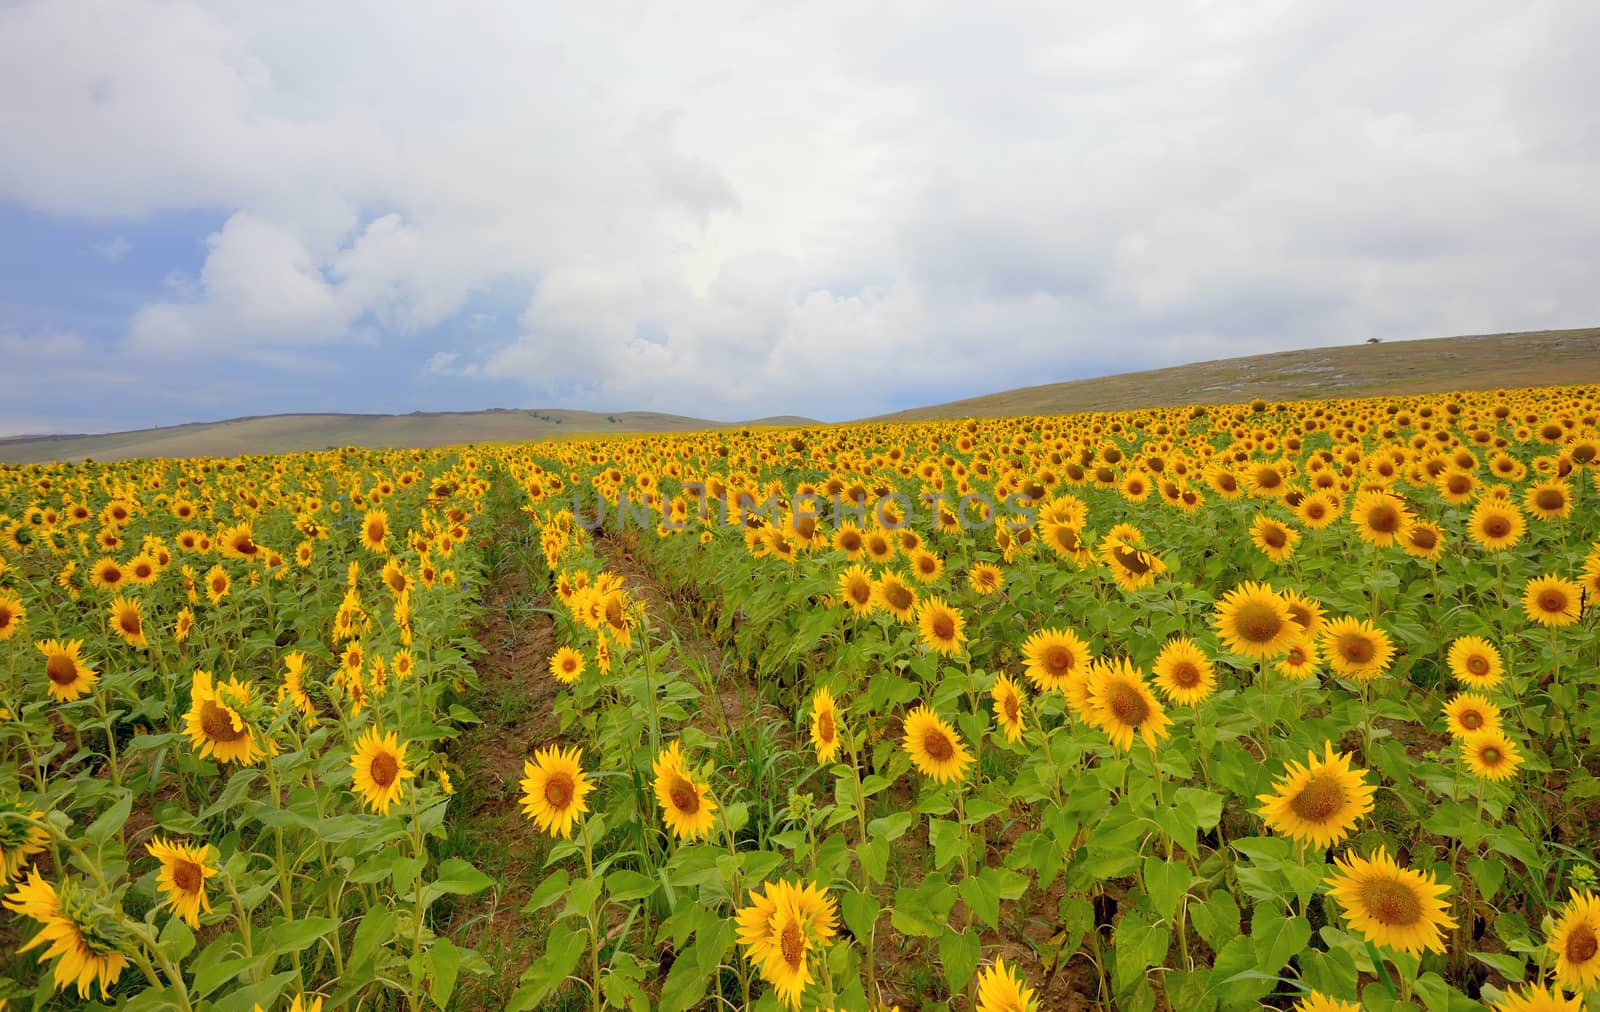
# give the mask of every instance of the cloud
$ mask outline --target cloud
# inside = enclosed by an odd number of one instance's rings
[[[517,383],[530,400],[600,408],[649,407],[723,416],[791,412],[847,418],[948,394],[1285,347],[1594,323],[1600,314],[1587,251],[1600,224],[1600,144],[1585,97],[1600,88],[1585,42],[1600,31],[1600,9],[1577,0],[1543,0],[1473,13],[1439,0],[1397,8],[1366,3],[1173,2],[1140,9],[1088,4],[1024,4],[995,9],[945,2],[779,6],[732,3],[656,9],[623,5],[404,7],[378,3],[257,5],[18,2],[0,8],[0,89],[30,100],[0,105],[0,199],[101,222],[203,207],[229,215],[205,242],[203,267],[150,298],[127,323],[127,352],[138,357],[302,368],[313,358],[337,376],[346,355],[406,353],[413,376]],[[481,319],[473,298],[508,283],[529,293],[512,334]],[[435,332],[448,348],[408,344]]]
[[[125,237],[117,236],[110,239],[92,244],[91,251],[98,257],[108,263],[115,263],[121,260],[133,249],[133,245]]]

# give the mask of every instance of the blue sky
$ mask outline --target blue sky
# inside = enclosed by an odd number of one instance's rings
[[[1328,0],[975,6],[961,3],[594,5],[229,4],[21,1],[0,6],[0,95],[0,164],[0,432],[92,431],[286,411],[394,412],[514,407],[662,410],[727,420],[786,413],[838,420],[1034,383],[1297,347],[1600,323],[1591,249],[1600,228],[1600,142],[1589,103],[1600,79],[1584,43],[1600,34],[1600,7],[1577,0],[1386,5]]]

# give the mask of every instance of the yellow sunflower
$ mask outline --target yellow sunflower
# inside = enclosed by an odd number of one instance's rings
[[[191,691],[191,706],[185,717],[186,729],[192,744],[202,758],[210,756],[223,763],[236,762],[242,765],[252,765],[266,753],[253,729],[241,713],[252,703],[252,692],[249,685],[234,679],[214,682],[211,673],[198,669],[194,675]]]
[[[278,699],[280,703],[287,699],[300,714],[315,719],[315,706],[304,686],[305,667],[306,659],[304,654],[296,650],[284,655],[285,669],[278,693]]]
[[[925,705],[920,705],[904,719],[903,745],[916,769],[937,783],[958,782],[964,779],[966,766],[972,762],[972,756],[965,748],[961,738],[953,727]]]
[[[123,569],[113,558],[103,557],[93,564],[90,571],[90,578],[92,583],[96,588],[104,590],[113,590],[127,582],[127,576]]]
[[[567,685],[575,684],[583,674],[585,667],[584,657],[578,651],[568,646],[562,646],[551,656],[549,663],[549,670],[553,677],[562,684]]]
[[[1170,719],[1145,682],[1142,673],[1125,658],[1094,663],[1089,672],[1087,719],[1107,734],[1113,745],[1125,751],[1131,749],[1136,732],[1151,750],[1169,734]]]
[[[674,741],[658,755],[653,764],[655,792],[668,830],[679,840],[695,840],[709,836],[714,824],[714,813],[718,807],[710,797],[710,787],[694,780],[680,751],[679,742]]]
[[[149,644],[144,629],[142,611],[142,603],[136,599],[127,599],[118,594],[113,600],[110,610],[109,623],[111,630],[119,637],[132,646],[145,649]]]
[[[1573,497],[1570,489],[1564,480],[1552,478],[1537,483],[1528,488],[1524,495],[1524,505],[1533,516],[1542,520],[1565,518],[1570,516],[1573,506]]]
[[[1505,781],[1513,776],[1524,760],[1514,743],[1499,727],[1471,733],[1461,740],[1462,753],[1470,772],[1478,778],[1494,782]]]
[[[870,573],[861,565],[850,565],[839,575],[837,583],[839,599],[857,615],[868,614],[875,606],[874,584]]]
[[[1023,644],[1023,653],[1026,661],[1025,676],[1040,691],[1064,691],[1073,673],[1086,671],[1090,659],[1087,645],[1071,630],[1048,628],[1034,632]]]
[[[827,688],[818,688],[812,697],[811,740],[817,752],[818,762],[823,765],[831,764],[838,755],[841,748],[840,725],[836,703]]]
[[[997,679],[991,693],[996,720],[1004,731],[1007,741],[1014,744],[1021,740],[1025,729],[1023,715],[1026,702],[1026,697],[1016,682],[1006,675],[1001,675]]]
[[[589,810],[585,798],[594,788],[581,769],[581,750],[575,747],[565,751],[553,746],[535,752],[531,760],[524,760],[524,776],[520,782],[524,814],[541,830],[553,836],[570,837],[573,824],[577,817]]]
[[[1033,988],[1026,986],[1026,979],[1012,967],[1007,967],[1003,960],[997,958],[994,964],[980,971],[977,982],[977,1012],[1038,1012],[1040,1007]]]
[[[1325,880],[1329,894],[1341,904],[1348,925],[1371,944],[1390,947],[1414,956],[1426,951],[1445,952],[1443,930],[1457,925],[1442,898],[1449,893],[1449,886],[1438,883],[1432,873],[1423,873],[1399,866],[1382,846],[1370,858],[1345,854],[1335,858],[1336,871]]]
[[[1467,530],[1469,539],[1489,551],[1501,551],[1515,546],[1524,533],[1526,525],[1521,512],[1513,505],[1484,497],[1474,508],[1469,518]]]
[[[1292,1012],[1364,1012],[1358,1003],[1339,1000],[1313,990],[1307,996],[1296,1003]]]
[[[179,613],[175,621],[173,637],[175,643],[181,644],[187,639],[193,628],[195,621],[194,613],[190,608],[184,607]]]
[[[1291,642],[1283,657],[1275,664],[1275,670],[1286,677],[1297,680],[1306,680],[1315,677],[1321,658],[1320,652],[1314,639],[1308,635],[1297,635]]]
[[[1445,549],[1444,531],[1436,523],[1419,521],[1411,525],[1403,536],[1401,544],[1406,554],[1425,561],[1433,561],[1442,557]]]
[[[735,921],[738,941],[745,951],[746,957],[775,989],[779,998],[792,1008],[798,1007],[806,986],[814,980],[811,970],[811,957],[826,958],[820,950],[837,934],[837,913],[834,901],[823,889],[810,883],[792,884],[782,880],[764,884],[762,892],[750,891],[751,904],[737,910]]]
[[[1214,619],[1220,639],[1232,652],[1251,659],[1259,660],[1281,656],[1295,637],[1301,632],[1284,600],[1268,586],[1253,582],[1247,582],[1231,591],[1215,606]]]
[[[39,642],[34,645],[46,658],[45,667],[50,697],[61,702],[71,702],[88,693],[99,678],[98,674],[85,663],[80,656],[82,640],[63,641],[53,639]]]
[[[918,599],[915,591],[908,586],[897,574],[891,571],[883,573],[874,587],[874,601],[877,606],[892,615],[898,622],[906,622],[910,621],[916,609]]]
[[[1600,896],[1588,891],[1581,893],[1574,890],[1568,902],[1557,918],[1547,946],[1556,956],[1554,972],[1556,982],[1564,987],[1581,992],[1600,987]]]
[[[972,590],[981,596],[989,596],[998,592],[1003,588],[1005,580],[1002,570],[997,566],[986,563],[977,563],[970,568],[967,575],[968,583]]]
[[[1211,663],[1192,638],[1180,637],[1168,641],[1162,648],[1153,666],[1155,686],[1172,702],[1183,705],[1197,706],[1215,691],[1217,680]]]
[[[27,612],[19,596],[7,589],[0,588],[0,643],[10,638],[25,624]]]
[[[1493,1012],[1584,1012],[1582,994],[1567,999],[1558,989],[1529,984],[1505,992],[1500,1000],[1492,1004]]]
[[[1447,662],[1453,677],[1472,688],[1481,689],[1492,688],[1502,683],[1504,679],[1502,658],[1497,648],[1482,637],[1464,636],[1453,641],[1448,651]]]
[[[5,897],[5,907],[39,922],[43,929],[17,950],[19,954],[50,942],[39,958],[39,964],[57,958],[52,973],[57,992],[74,983],[80,999],[87,999],[92,984],[99,983],[102,999],[109,999],[109,988],[116,983],[129,962],[123,953],[131,944],[120,925],[120,915],[80,889],[71,878],[63,880],[59,888],[54,887],[35,870],[30,870],[27,882],[19,882],[16,890]]]
[[[218,538],[218,549],[224,557],[252,561],[260,556],[262,549],[254,540],[251,524],[246,522],[235,525],[220,532]]]
[[[161,863],[156,882],[164,895],[161,906],[167,906],[191,928],[198,928],[200,911],[211,912],[212,908],[205,890],[206,880],[217,875],[219,870],[212,862],[211,848],[204,843],[198,846],[172,842],[159,836],[146,844],[147,852]]]
[[[1274,793],[1257,796],[1264,805],[1259,811],[1267,825],[1273,831],[1302,843],[1322,849],[1335,845],[1347,837],[1361,818],[1372,811],[1375,787],[1365,781],[1367,770],[1351,767],[1352,756],[1334,752],[1331,742],[1325,742],[1324,756],[1319,759],[1314,751],[1308,753],[1307,763],[1287,762],[1283,776],[1274,783]]]
[[[1351,617],[1345,617],[1328,622],[1321,633],[1322,652],[1332,672],[1366,682],[1387,670],[1395,650],[1387,634],[1369,622]]]
[[[389,531],[387,510],[368,510],[362,520],[360,542],[363,548],[376,554],[388,554],[386,541]]]
[[[0,886],[8,884],[22,872],[33,856],[44,851],[50,840],[49,832],[35,823],[45,819],[46,813],[15,801],[0,801]]]
[[[925,585],[936,583],[943,571],[943,561],[940,557],[924,548],[919,548],[909,553],[909,560],[912,578]]]
[[[1403,501],[1388,491],[1369,490],[1358,494],[1352,506],[1351,521],[1356,527],[1361,539],[1378,547],[1391,547],[1402,537],[1413,520]]]
[[[382,734],[375,728],[369,728],[358,741],[350,760],[353,773],[352,787],[367,807],[380,814],[387,815],[392,804],[403,795],[404,781],[415,776],[415,771],[406,765],[407,744],[399,742],[397,732]]]
[[[229,592],[231,583],[229,575],[220,564],[216,564],[205,574],[206,596],[213,605],[219,605]]]
[[[918,605],[917,612],[919,635],[924,645],[931,650],[945,656],[949,656],[959,653],[966,638],[964,632],[965,619],[939,596],[930,596]]]
[[[1580,617],[1582,590],[1579,585],[1568,580],[1547,574],[1528,581],[1522,599],[1525,614],[1531,620],[1550,628],[1563,627],[1577,622]]]
[[[1464,692],[1451,699],[1442,709],[1446,719],[1448,732],[1458,740],[1486,731],[1492,731],[1501,729],[1501,712],[1499,707],[1481,694]]]
[[[1270,560],[1276,563],[1284,561],[1292,556],[1300,536],[1294,529],[1273,519],[1265,514],[1259,514],[1253,522],[1250,531],[1252,543]]]
[[[1165,573],[1168,568],[1160,558],[1137,543],[1118,536],[1114,530],[1101,544],[1099,550],[1102,559],[1110,569],[1115,580],[1122,590],[1132,592],[1153,583],[1156,577]]]

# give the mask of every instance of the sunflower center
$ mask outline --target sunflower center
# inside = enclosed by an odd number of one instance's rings
[[[1449,491],[1454,494],[1463,494],[1470,490],[1470,480],[1464,475],[1453,475],[1448,479],[1447,486]]]
[[[1249,643],[1262,644],[1269,643],[1276,638],[1282,629],[1283,621],[1278,611],[1269,604],[1261,602],[1250,602],[1241,606],[1235,614],[1234,625],[1241,639]]]
[[[1143,695],[1130,685],[1116,682],[1108,689],[1107,706],[1121,724],[1137,727],[1149,718],[1150,708]]]
[[[107,567],[101,574],[101,581],[109,585],[113,585],[119,582],[122,578],[122,573],[116,568]]]
[[[1372,917],[1385,925],[1394,926],[1409,926],[1418,922],[1423,914],[1421,904],[1414,890],[1401,882],[1382,879],[1372,879],[1361,884],[1359,895],[1362,904]]]
[[[1567,596],[1558,590],[1548,589],[1539,594],[1537,601],[1539,608],[1543,611],[1550,614],[1559,614],[1565,612],[1567,608]]]
[[[1431,527],[1419,526],[1413,532],[1411,536],[1412,544],[1420,549],[1431,550],[1437,543],[1437,538]]]
[[[829,711],[824,710],[818,716],[818,736],[824,742],[830,742],[834,739],[836,732],[836,724],[833,714]]]
[[[796,970],[801,966],[805,956],[805,938],[799,921],[791,918],[783,927],[779,934],[779,945],[782,958],[789,967]]]
[[[688,815],[693,815],[699,813],[700,805],[698,794],[687,780],[680,778],[674,782],[669,791],[669,796],[672,804],[678,812]]]
[[[1115,546],[1112,550],[1112,555],[1123,568],[1136,575],[1142,575],[1150,571],[1151,567],[1145,553],[1120,546]]]
[[[1392,505],[1384,504],[1371,509],[1367,516],[1368,524],[1372,530],[1381,533],[1392,533],[1398,530],[1400,526],[1400,514]]]
[[[1469,709],[1463,712],[1460,716],[1460,722],[1463,727],[1469,730],[1476,730],[1484,726],[1485,721],[1482,713],[1478,711]]]
[[[1494,745],[1486,745],[1481,750],[1479,754],[1480,761],[1487,767],[1492,767],[1500,765],[1503,759],[1501,751]]]
[[[864,581],[858,581],[851,584],[848,591],[849,597],[859,606],[864,606],[870,601],[871,591],[870,585]]]
[[[1008,721],[1015,724],[1019,720],[1020,714],[1020,699],[1014,694],[1007,694],[1003,700],[1003,708]]]
[[[953,745],[949,738],[938,728],[931,728],[924,733],[923,742],[924,751],[936,762],[946,762],[952,759],[954,755]]]
[[[1054,540],[1061,549],[1068,552],[1075,552],[1079,550],[1080,544],[1076,530],[1068,527],[1058,527],[1055,533]]]
[[[142,622],[138,613],[130,610],[122,613],[118,618],[119,626],[123,632],[129,636],[138,636],[142,630]]]
[[[204,878],[202,870],[196,863],[186,860],[179,860],[173,863],[172,872],[173,884],[182,892],[191,894],[199,892],[203,888]]]
[[[1564,506],[1565,496],[1557,489],[1546,489],[1540,491],[1535,497],[1535,503],[1539,509],[1549,511],[1559,510]]]
[[[1285,546],[1287,540],[1285,530],[1275,526],[1267,526],[1262,533],[1263,541],[1271,548],[1281,548]]]
[[[386,532],[382,524],[375,522],[367,525],[367,535],[369,540],[373,542],[378,542],[384,539]]]
[[[373,755],[369,765],[369,774],[374,783],[380,788],[386,789],[394,784],[399,770],[399,765],[396,757],[387,751],[383,751]]]
[[[942,641],[953,640],[956,632],[953,618],[949,614],[940,613],[933,616],[930,625],[935,638]]]
[[[574,783],[571,777],[564,773],[555,773],[548,778],[544,787],[544,798],[550,807],[557,810],[563,810],[570,804],[574,796]]]
[[[852,531],[842,533],[840,537],[840,547],[848,552],[855,552],[860,550],[862,543],[860,535]]]
[[[1496,539],[1502,538],[1510,534],[1511,526],[1510,521],[1501,516],[1495,515],[1487,518],[1483,525],[1483,531],[1488,537]]]
[[[1468,672],[1476,676],[1483,676],[1487,674],[1490,666],[1487,659],[1480,655],[1473,655],[1467,659],[1465,667]]]
[[[1309,822],[1320,823],[1328,819],[1344,807],[1346,800],[1345,790],[1338,777],[1327,773],[1319,773],[1311,778],[1302,790],[1290,800],[1289,807],[1300,818]]]
[[[1600,949],[1600,938],[1588,923],[1581,922],[1570,931],[1563,950],[1570,963],[1582,964],[1592,959]]]
[[[891,584],[885,588],[884,595],[886,600],[893,609],[900,611],[910,608],[913,602],[912,595],[908,589],[897,584]]]
[[[241,728],[235,729],[232,711],[212,700],[207,700],[201,707],[200,723],[208,739],[214,742],[230,743],[244,738],[247,732]]]
[[[1368,664],[1374,659],[1376,652],[1375,644],[1367,637],[1358,633],[1348,633],[1339,637],[1337,644],[1339,652],[1344,659],[1354,664]]]
[[[1173,682],[1181,688],[1193,688],[1200,683],[1201,677],[1197,666],[1188,661],[1180,661],[1173,667],[1171,677]]]
[[[77,679],[77,666],[70,657],[58,654],[48,658],[46,665],[46,673],[50,681],[58,685],[70,685]]]
[[[1052,675],[1056,677],[1062,677],[1073,668],[1075,659],[1071,651],[1061,646],[1056,645],[1048,648],[1045,652],[1042,660],[1043,666]]]

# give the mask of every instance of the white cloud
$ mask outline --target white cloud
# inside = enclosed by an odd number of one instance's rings
[[[1600,314],[1587,252],[1600,223],[1600,145],[1585,96],[1600,88],[1585,42],[1600,31],[1600,9],[1579,0],[1537,0],[1511,8],[1316,2],[971,5],[954,3],[461,6],[161,3],[25,1],[0,8],[0,92],[29,100],[0,104],[0,196],[53,212],[111,218],[199,206],[230,211],[199,272],[141,309],[129,323],[130,348],[144,355],[243,355],[278,363],[318,348],[424,330],[463,311],[473,295],[509,279],[532,290],[516,340],[489,352],[477,342],[422,358],[421,374],[521,380],[536,398],[600,407],[653,407],[724,416],[796,411],[840,417],[864,414],[930,390],[975,391],[1093,371],[1322,343],[1593,323]]]
[[[134,247],[125,237],[117,236],[110,239],[91,244],[91,251],[99,258],[109,263],[115,263],[123,259]]]

